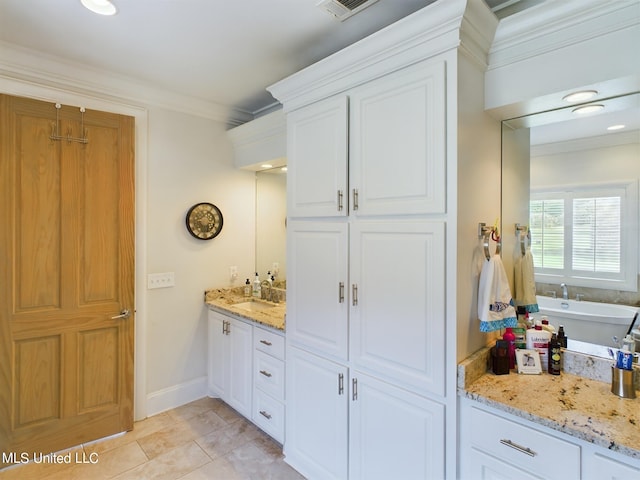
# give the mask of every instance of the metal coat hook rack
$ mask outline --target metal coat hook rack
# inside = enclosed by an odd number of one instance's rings
[[[478,223],[478,238],[482,238],[483,242],[484,253],[487,260],[491,259],[490,244],[490,240],[494,240],[496,243],[496,249],[495,254],[499,255],[501,251],[501,244],[500,237],[498,234],[498,230],[496,226],[488,226],[483,222]]]
[[[57,103],[55,104],[56,112],[56,122],[55,127],[52,131],[50,138],[52,140],[67,140],[68,143],[75,142],[86,144],[88,143],[88,141],[84,127],[84,119],[85,107],[80,107],[79,109],[81,113],[81,130],[83,134],[83,137],[71,137],[71,131],[69,130],[66,136],[60,135],[59,128],[59,112],[61,108],[61,104]]]
[[[531,246],[531,233],[529,227],[526,225],[522,225],[516,222],[515,226],[516,236],[518,236],[522,255],[525,255],[526,251],[526,242],[528,241]]]

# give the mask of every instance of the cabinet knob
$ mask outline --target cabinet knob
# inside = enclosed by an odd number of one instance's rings
[[[352,284],[352,304],[353,306],[357,306],[358,302],[358,289],[357,284]]]
[[[265,376],[268,377],[272,377],[272,374],[269,372],[265,370],[260,370],[260,373]]]
[[[358,202],[358,198],[359,192],[358,194],[358,189],[354,188],[353,191],[353,211],[358,210],[359,207]]]
[[[338,190],[337,193],[337,209],[338,211],[342,211],[343,209],[343,192],[342,190]]]
[[[259,413],[263,416],[268,419],[271,419],[272,417],[269,413],[263,410],[262,409]]]
[[[267,346],[272,346],[272,343],[266,340],[260,340],[260,344],[261,343]]]
[[[339,303],[343,303],[344,301],[344,282],[339,282]]]

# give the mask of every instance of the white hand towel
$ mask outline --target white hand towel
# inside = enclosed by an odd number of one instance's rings
[[[537,303],[534,270],[534,264],[531,249],[527,247],[524,254],[514,263],[515,298],[517,305],[524,307],[526,312],[533,313],[538,312],[539,308]]]
[[[485,332],[490,332],[517,325],[517,318],[505,270],[500,255],[493,255],[490,259],[484,262],[480,276],[479,282],[478,299],[478,315],[480,322],[480,331]]]

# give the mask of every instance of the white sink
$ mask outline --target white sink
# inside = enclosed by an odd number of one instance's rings
[[[251,311],[265,311],[275,307],[275,305],[256,301],[248,301],[245,302],[233,304],[233,306],[244,310]]]

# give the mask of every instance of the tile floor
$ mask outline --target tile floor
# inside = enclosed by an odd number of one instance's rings
[[[31,463],[0,470],[0,480],[76,480],[129,479],[180,480],[299,480],[304,478],[284,462],[280,445],[219,399],[204,398],[135,423],[133,431],[71,449],[72,458],[94,459],[96,463],[74,463],[69,464]]]

